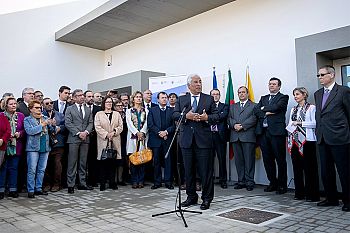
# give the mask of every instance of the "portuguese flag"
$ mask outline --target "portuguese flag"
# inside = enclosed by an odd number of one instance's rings
[[[228,79],[229,77],[226,93],[226,98],[225,103],[229,105],[231,105],[235,103],[234,98],[234,93],[232,79],[231,75],[231,71],[229,68],[228,73]],[[229,159],[232,160],[233,158],[233,149],[231,143],[229,145]]]

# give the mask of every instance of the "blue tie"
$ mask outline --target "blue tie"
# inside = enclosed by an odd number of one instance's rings
[[[194,99],[192,104],[192,108],[193,112],[195,112],[197,108],[198,104],[197,103],[197,97],[199,96],[193,96]]]

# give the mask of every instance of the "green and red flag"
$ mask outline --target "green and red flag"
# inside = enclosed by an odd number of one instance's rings
[[[232,80],[231,74],[231,70],[229,68],[228,73],[228,79],[229,77],[226,93],[226,98],[225,103],[229,105],[233,105],[235,103],[234,98],[234,92]],[[233,149],[231,143],[229,145],[229,156],[230,160],[232,160],[234,155],[233,153]]]

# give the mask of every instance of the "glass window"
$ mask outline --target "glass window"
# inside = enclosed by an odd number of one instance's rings
[[[350,87],[350,63],[349,65],[345,65],[341,67],[342,82],[343,86],[347,86]]]

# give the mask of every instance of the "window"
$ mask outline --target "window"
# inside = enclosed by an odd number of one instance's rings
[[[350,63],[349,65],[345,65],[341,66],[341,70],[342,82],[343,86],[347,86],[350,87]]]

